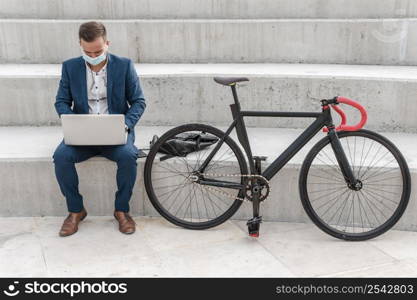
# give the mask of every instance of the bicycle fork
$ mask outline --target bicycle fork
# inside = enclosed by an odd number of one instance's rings
[[[339,138],[335,129],[330,127],[328,134],[331,142],[331,146],[333,150],[339,166],[346,183],[348,187],[354,190],[359,190],[363,184],[357,179],[356,179],[344,150],[342,146]]]

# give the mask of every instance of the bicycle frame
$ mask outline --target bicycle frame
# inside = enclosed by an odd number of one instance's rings
[[[251,174],[256,174],[256,170],[251,148],[248,137],[246,127],[244,121],[244,117],[279,117],[302,118],[315,118],[315,121],[310,125],[260,174],[268,180],[269,180],[286,165],[289,160],[298,153],[300,149],[304,146],[324,127],[326,127],[327,136],[330,138],[332,147],[347,184],[355,184],[356,180],[336,132],[332,119],[329,105],[322,103],[322,112],[287,112],[265,111],[251,111],[241,110],[236,91],[235,85],[231,85],[235,103],[230,105],[233,121],[226,131],[224,136],[220,140],[216,146],[201,165],[198,172],[203,173],[208,164],[220,148],[223,143],[225,138],[230,135],[231,131],[236,128],[237,137],[244,150],[248,159]],[[222,187],[236,189],[244,188],[243,184],[238,183],[204,178],[198,182],[202,184]]]

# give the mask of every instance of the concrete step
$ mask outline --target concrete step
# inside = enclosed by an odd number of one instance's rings
[[[259,0],[255,1],[247,0],[173,0],[169,1],[161,0],[92,0],[88,1],[76,0],[69,1],[61,0],[22,0],[18,1],[8,0],[0,0],[0,18],[37,18],[70,19],[84,18],[97,19],[161,18],[374,18],[397,17],[417,17],[417,6],[414,0],[337,0]]]
[[[413,18],[400,19],[395,19],[159,19],[103,20],[108,29],[108,35],[111,42],[110,51],[132,58],[135,62],[150,63],[249,63],[253,62],[298,63],[378,64],[387,65],[417,65],[417,54],[414,50],[417,45],[417,19]],[[77,40],[79,24],[87,20],[13,19],[0,19],[0,63],[60,63],[66,59],[81,54]]]
[[[0,216],[45,216],[66,215],[65,200],[61,194],[55,177],[52,159],[52,154],[62,138],[61,129],[57,127],[0,127],[0,189],[2,193],[2,205],[0,209]],[[265,220],[296,222],[307,222],[307,217],[302,208],[298,194],[298,181],[299,169],[306,154],[313,144],[325,134],[321,133],[311,141],[291,160],[287,166],[270,181],[272,193],[262,206],[262,214]],[[79,176],[81,194],[84,196],[86,206],[91,215],[111,215],[113,208],[114,194],[116,190],[116,182],[115,178],[116,164],[102,157],[94,157],[84,162],[76,164]],[[302,131],[295,129],[257,128],[248,128],[248,134],[252,149],[253,155],[264,155],[269,157],[263,166],[267,167]],[[395,228],[399,229],[417,231],[417,194],[414,189],[417,178],[417,142],[416,134],[393,133],[382,133],[394,142],[403,154],[408,162],[412,176],[412,189],[410,202],[407,211]],[[149,202],[143,184],[143,171],[145,158],[138,158],[138,176],[131,202],[133,215],[158,215]],[[136,126],[136,144],[140,149],[147,148],[149,141],[154,134],[160,135],[171,127],[157,126],[152,127]],[[234,215],[232,219],[247,219],[251,217],[251,207],[245,202],[239,211]],[[235,130],[231,135],[236,141]]]
[[[202,122],[225,126],[231,123],[231,112],[228,106],[233,100],[230,88],[216,84],[213,80],[213,76],[248,76],[250,83],[239,84],[238,93],[243,109],[250,110],[295,111],[320,111],[319,99],[341,95],[355,99],[364,105],[369,113],[368,128],[380,131],[411,132],[417,133],[415,94],[417,87],[417,67],[409,66],[319,65],[299,64],[137,64],[136,69],[141,81],[148,107],[139,123],[146,126],[183,124],[184,117],[191,122]],[[56,125],[60,124],[54,105],[60,74],[61,65],[55,64],[0,64],[0,126],[21,125]],[[249,127],[278,127],[301,128],[310,123],[311,119],[269,118],[249,118],[245,121]],[[358,115],[347,106],[346,110],[352,123],[357,121]]]

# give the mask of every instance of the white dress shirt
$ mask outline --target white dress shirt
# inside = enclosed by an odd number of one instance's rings
[[[89,114],[108,114],[107,89],[107,60],[102,69],[97,72],[92,71],[85,61],[86,68],[87,86],[88,98]],[[125,125],[126,130],[128,130],[126,123]]]
[[[85,62],[86,67],[87,87],[88,98],[89,114],[108,114],[107,91],[107,61],[102,69],[97,72],[92,71],[90,67],[87,64],[87,62]]]

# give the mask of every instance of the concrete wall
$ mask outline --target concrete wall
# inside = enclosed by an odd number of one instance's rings
[[[159,18],[366,18],[413,17],[417,16],[417,3],[412,0],[287,0],[167,0],[91,0],[87,1],[77,0],[0,0],[0,18],[37,18],[70,19],[90,18],[98,19]]]
[[[251,82],[238,86],[238,93],[243,109],[250,110],[295,111],[320,111],[319,99],[341,95],[357,100],[365,106],[369,114],[367,127],[378,131],[417,132],[417,107],[415,103],[417,84],[417,79],[378,79],[371,76],[363,76],[359,70],[356,78],[332,75],[323,76],[319,74],[306,76],[290,77],[284,74],[272,76],[268,74],[262,75],[256,74],[248,75]],[[165,74],[142,74],[141,65],[137,65],[137,71],[140,77],[147,104],[146,112],[140,121],[141,125],[178,125],[184,123],[184,118],[189,122],[209,123],[217,126],[231,124],[231,114],[229,106],[233,101],[230,88],[216,84],[213,80],[214,75],[208,74],[196,76],[183,74],[179,75],[167,75],[168,69]],[[32,125],[39,126],[60,124],[54,105],[59,78],[57,69],[54,75],[46,74],[27,77],[19,75],[0,76],[0,125]],[[256,118],[246,117],[247,126],[301,128],[310,123],[312,119],[268,118]],[[345,106],[351,124],[357,122],[359,114]]]
[[[414,50],[417,45],[417,19],[357,19],[317,19],[231,20],[215,20],[193,19],[191,20],[103,20],[108,29],[111,51],[131,58],[136,62],[159,63],[197,63],[216,62],[239,63],[243,62],[316,63],[359,64],[409,65],[417,65],[417,54]],[[68,58],[80,55],[80,50],[77,44],[79,26],[83,20],[16,20],[0,19],[0,40],[5,42],[0,43],[0,63],[60,63]]]

